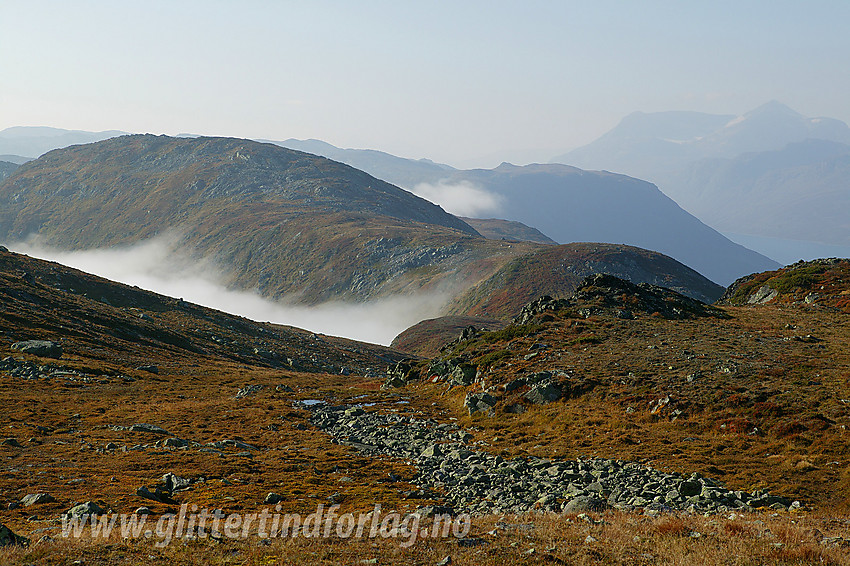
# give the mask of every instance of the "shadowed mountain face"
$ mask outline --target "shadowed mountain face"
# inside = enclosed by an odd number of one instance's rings
[[[671,176],[664,182],[668,193],[687,209],[697,211],[706,222],[722,231],[761,235],[776,238],[786,238],[846,246],[850,245],[850,192],[846,189],[850,175],[850,145],[812,139],[789,145],[780,150],[745,154],[729,159],[704,159]]]

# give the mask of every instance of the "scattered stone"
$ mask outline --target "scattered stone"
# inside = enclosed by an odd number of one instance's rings
[[[468,538],[464,538],[458,539],[458,546],[466,548],[472,548],[487,545],[487,541],[480,538],[470,537]]]
[[[23,448],[23,447],[16,438],[7,438],[1,441],[0,442],[0,446],[9,446],[17,448]]]
[[[54,497],[48,494],[44,493],[38,493],[34,494],[29,494],[25,496],[21,500],[21,504],[25,507],[31,507],[29,506],[45,503],[50,503],[55,501]]]
[[[480,412],[489,414],[493,414],[497,400],[493,396],[486,392],[471,393],[471,392],[466,395],[464,402],[464,406],[467,408],[470,415]]]
[[[701,494],[703,488],[702,484],[698,481],[694,480],[688,480],[680,483],[678,488],[679,494],[683,497],[690,497]]]
[[[650,516],[674,509],[703,514],[746,511],[761,507],[791,507],[792,501],[763,492],[752,494],[727,490],[716,481],[694,474],[689,477],[659,471],[638,463],[598,458],[570,460],[545,460],[534,457],[508,460],[490,453],[473,450],[467,445],[469,433],[450,423],[439,423],[396,413],[350,411],[355,406],[312,405],[310,422],[317,428],[330,434],[335,442],[348,445],[368,455],[402,459],[417,465],[417,476],[406,481],[419,487],[409,498],[438,499],[439,505],[418,508],[415,512],[421,516],[467,512],[473,514],[520,514],[538,510],[561,511],[572,514],[602,511],[609,507],[622,511],[639,510]],[[559,502],[568,502],[559,509]],[[683,493],[697,493],[685,497]]]
[[[270,505],[274,505],[278,503],[283,501],[283,497],[277,493],[271,492],[266,495],[263,503]]]
[[[162,441],[162,446],[167,447],[171,447],[180,448],[189,446],[189,441],[175,437],[171,437]]]
[[[137,508],[134,512],[134,514],[139,515],[149,515],[151,514],[151,510],[146,506],[142,506]]]
[[[67,516],[76,517],[81,517],[91,515],[102,515],[105,511],[99,505],[92,501],[81,503],[70,508],[66,513]]]
[[[452,558],[449,554],[442,559],[435,563],[435,566],[448,566],[452,564],[453,563]]]
[[[262,385],[250,385],[242,388],[238,390],[235,396],[235,399],[241,399],[247,397],[256,393],[260,391],[263,387]]]
[[[63,350],[62,346],[58,343],[52,341],[40,340],[31,340],[27,341],[16,342],[12,345],[12,349],[17,350],[25,354],[56,359],[62,358]]]
[[[546,404],[556,401],[562,397],[562,391],[559,385],[551,381],[544,381],[533,386],[524,396],[525,399],[535,404]]]
[[[157,374],[159,373],[159,369],[157,365],[143,365],[137,367],[136,370],[140,371],[144,371],[150,373]]]
[[[191,479],[181,477],[170,472],[163,475],[162,480],[165,490],[173,494],[178,491],[182,491],[188,489],[192,483]]]
[[[141,486],[136,491],[136,495],[148,499],[161,503],[172,504],[177,504],[170,496],[170,493],[164,490],[159,486],[155,487],[153,492],[146,486]]]
[[[167,435],[171,433],[162,428],[158,426],[144,423],[138,423],[130,426],[128,430],[131,432],[141,432],[157,434],[162,434]]]
[[[277,385],[275,389],[276,389],[277,392],[294,393],[294,389],[291,387],[287,385]]]

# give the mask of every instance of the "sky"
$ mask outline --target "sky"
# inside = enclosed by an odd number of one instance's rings
[[[711,2],[646,0],[614,1],[311,1],[122,0],[85,1],[0,0],[0,127],[43,125],[70,129],[235,136],[260,139],[317,138],[341,147],[378,149],[410,158],[428,158],[460,167],[493,167],[506,160],[517,164],[546,160],[594,140],[633,111],[689,110],[739,115],[775,98],[807,116],[830,116],[850,123],[850,33],[850,1],[716,0]]]

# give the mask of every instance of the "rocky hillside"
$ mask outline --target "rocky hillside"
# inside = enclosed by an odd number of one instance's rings
[[[781,305],[717,308],[662,288],[634,284],[606,275],[596,275],[584,281],[574,295],[565,299],[540,298],[528,304],[510,325],[492,332],[469,329],[444,346],[433,360],[397,366],[386,387],[444,397],[461,423],[470,422],[484,430],[489,444],[502,455],[576,453],[630,460],[642,457],[680,469],[701,469],[742,489],[768,489],[789,498],[820,499],[828,495],[836,504],[847,505],[850,489],[844,481],[847,443],[842,432],[848,421],[843,395],[850,365],[846,347],[850,334],[845,314],[826,308],[790,309]],[[577,493],[615,507],[648,500],[619,483],[614,468],[596,486],[580,485],[580,478],[571,479]],[[766,496],[762,491],[758,496],[742,494],[707,496],[730,511]],[[679,494],[666,491],[649,498],[674,508]],[[465,480],[450,491],[461,497],[468,496]],[[693,496],[684,506],[713,505],[709,501]],[[703,498],[712,489],[701,479]],[[494,500],[513,497],[493,491]],[[473,500],[487,506],[490,498]]]
[[[548,247],[514,260],[504,266],[495,274],[457,298],[450,307],[453,312],[500,318],[510,318],[518,314],[523,305],[542,295],[566,297],[572,294],[584,278],[592,274],[606,273],[637,283],[646,283],[669,288],[704,302],[711,303],[722,295],[723,289],[693,270],[671,258],[659,253],[629,246],[592,243],[576,243]]]
[[[805,262],[801,261],[778,270],[754,274],[740,279],[730,286],[720,300],[720,304],[737,305],[747,305],[772,303],[781,304],[806,305],[815,308],[836,309],[850,314],[850,259],[831,258]]]
[[[366,371],[382,372],[387,366],[400,358],[399,354],[385,348],[317,334],[295,328],[256,322],[104,279],[57,264],[10,252],[0,246],[0,338],[7,343],[35,340],[52,341],[60,345],[64,360],[84,357],[94,362],[134,371],[137,367],[158,368],[157,373],[167,374],[201,361],[206,364],[224,362],[249,364],[254,366],[315,372]]]

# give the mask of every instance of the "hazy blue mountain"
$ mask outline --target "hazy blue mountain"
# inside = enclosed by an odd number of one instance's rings
[[[743,153],[778,150],[789,144],[811,138],[850,143],[850,128],[843,122],[829,118],[808,118],[778,102],[772,101],[738,117],[686,112],[635,113],[625,117],[619,125],[590,144],[553,158],[552,162],[567,164],[587,169],[605,170],[626,174],[662,184],[665,173],[680,170],[693,162],[708,158],[734,157]]]
[[[615,128],[587,146],[558,157],[554,161],[586,168],[614,171],[650,180],[685,209],[721,232],[746,235],[746,239],[735,237],[763,253],[784,258],[808,250],[813,254],[819,245],[846,246],[850,241],[850,197],[848,191],[850,172],[846,162],[850,140],[850,128],[842,121],[830,118],[809,118],[774,100],[736,118],[676,112],[629,115]],[[786,249],[780,240],[788,240]]]
[[[20,165],[27,162],[31,160],[31,158],[25,157],[18,155],[4,154],[6,155],[0,155],[0,161],[8,162],[13,164]]]
[[[850,145],[822,140],[807,140],[789,145],[780,150],[745,154],[731,159],[708,159],[697,162],[677,173],[668,175],[664,185],[667,193],[684,207],[697,213],[704,221],[722,231],[792,239],[846,246],[850,244]]]
[[[307,140],[288,139],[283,141],[258,140],[325,157],[338,161],[367,172],[383,180],[401,187],[410,188],[422,182],[435,182],[445,176],[446,171],[453,171],[452,167],[425,159],[417,160],[398,157],[381,151],[364,149],[342,149],[325,142],[313,139]]]
[[[29,158],[35,158],[51,150],[79,144],[91,143],[126,134],[127,133],[115,130],[99,132],[92,132],[76,130],[69,130],[47,127],[18,126],[5,129],[0,132],[0,154],[12,154],[16,156],[25,156]]]
[[[696,270],[717,283],[728,285],[739,275],[774,268],[778,264],[771,259],[736,244],[685,211],[651,183],[622,175],[603,172],[592,172],[557,164],[537,164],[520,167],[504,163],[496,169],[457,171],[448,176],[444,183],[471,183],[496,196],[500,202],[498,216],[534,227],[560,243],[579,242],[606,242],[630,245],[661,252]]]

